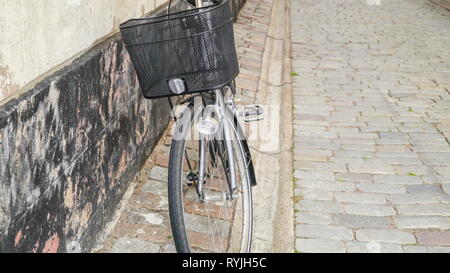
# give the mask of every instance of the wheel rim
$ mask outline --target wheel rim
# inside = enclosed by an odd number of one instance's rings
[[[238,184],[235,200],[227,200],[226,196],[229,191],[226,175],[226,152],[221,147],[221,141],[217,140],[217,136],[205,136],[207,142],[206,149],[206,182],[203,187],[206,195],[214,198],[205,202],[201,201],[195,187],[192,183],[199,166],[199,139],[194,137],[197,133],[195,127],[191,122],[183,144],[183,152],[189,160],[188,165],[186,157],[182,162],[180,185],[184,227],[184,232],[188,241],[190,252],[250,252],[252,227],[252,211],[250,179],[242,143],[237,138],[233,140],[233,149],[235,156],[236,180]],[[235,137],[239,133],[234,130]],[[220,200],[219,196],[225,196]]]

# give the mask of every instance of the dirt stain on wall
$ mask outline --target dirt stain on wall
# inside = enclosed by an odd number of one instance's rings
[[[9,66],[1,66],[0,64],[0,100],[18,91],[19,91],[20,86],[18,84],[14,84],[12,81],[12,74],[9,70]]]

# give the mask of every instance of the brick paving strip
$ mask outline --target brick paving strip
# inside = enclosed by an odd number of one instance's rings
[[[291,38],[294,104],[294,155],[296,252],[450,252],[450,66],[450,13],[426,0],[403,0],[359,1],[337,0],[333,1],[291,0]]]
[[[169,220],[167,190],[167,171],[171,141],[169,128],[166,134],[157,146],[139,175],[136,179],[129,191],[128,196],[123,202],[121,210],[117,214],[117,219],[111,223],[95,252],[143,252],[147,253],[162,252],[166,253],[175,252]],[[270,21],[273,0],[247,0],[239,15],[235,28],[236,43],[240,64],[241,73],[236,81],[238,89],[238,104],[255,104],[260,77],[266,38]]]

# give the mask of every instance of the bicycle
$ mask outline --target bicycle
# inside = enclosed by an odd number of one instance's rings
[[[133,19],[121,25],[121,32],[137,74],[145,98],[150,99],[168,97],[170,108],[174,109],[171,97],[185,95],[190,95],[180,103],[184,108],[181,115],[175,118],[176,125],[170,150],[168,182],[169,212],[172,231],[177,253],[204,252],[241,252],[246,253],[251,252],[253,223],[252,188],[257,183],[250,150],[243,131],[240,126],[234,100],[236,93],[233,82],[239,72],[239,68],[233,34],[233,16],[229,0],[218,3],[196,1],[197,6],[170,14],[170,2],[167,14],[147,18]],[[242,110],[241,115],[246,122],[261,120],[263,116],[261,107],[257,105],[249,105]]]

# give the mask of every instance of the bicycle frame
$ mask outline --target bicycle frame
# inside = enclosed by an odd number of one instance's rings
[[[224,138],[225,146],[227,154],[227,159],[230,173],[228,183],[229,183],[230,193],[228,197],[231,201],[235,198],[233,193],[237,187],[235,166],[234,163],[233,145],[232,142],[232,134],[229,122],[227,121],[226,106],[224,97],[224,93],[222,89],[214,90],[216,99],[215,104],[219,111],[220,117],[220,122],[223,126]],[[201,199],[204,199],[203,187],[205,179],[206,155],[206,147],[205,140],[204,136],[200,135],[199,156],[200,157],[199,168],[198,182],[196,186],[197,187],[197,191]],[[198,8],[203,7],[203,0],[195,0],[195,6]],[[208,5],[213,2],[208,1]]]

